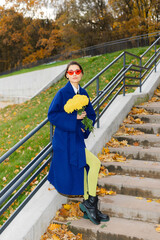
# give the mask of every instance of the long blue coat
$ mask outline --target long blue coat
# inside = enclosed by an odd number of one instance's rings
[[[84,168],[86,165],[85,148],[85,144],[84,139],[89,137],[90,132],[88,130],[83,133],[81,129],[82,127],[84,130],[84,127],[80,120],[77,120],[77,110],[69,114],[64,111],[64,106],[69,99],[73,97],[75,93],[72,86],[69,81],[63,88],[58,91],[53,100],[49,108],[48,114],[48,118],[51,123],[55,125],[55,129],[53,138],[52,142],[53,150],[53,156],[48,177],[49,182],[57,189],[57,191],[63,194],[74,195],[84,195]],[[90,101],[87,107],[86,106],[87,117],[93,120],[93,126],[95,122],[96,115]],[[84,89],[80,87],[80,94],[89,97],[87,93]]]

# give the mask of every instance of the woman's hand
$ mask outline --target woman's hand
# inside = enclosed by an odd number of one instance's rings
[[[84,111],[84,113],[83,111],[81,115],[77,114],[77,119],[80,120],[84,119],[84,118],[86,115],[86,111]]]

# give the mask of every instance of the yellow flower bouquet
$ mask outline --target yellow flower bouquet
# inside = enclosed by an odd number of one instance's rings
[[[68,100],[64,106],[64,108],[65,112],[70,113],[75,112],[73,111],[77,111],[78,114],[81,115],[83,111],[84,111],[86,106],[88,105],[89,101],[88,97],[86,95],[82,95],[78,94],[76,95],[72,98]],[[83,125],[84,123],[85,129],[85,130],[89,129],[90,133],[93,129],[93,121],[86,116],[85,116],[83,120],[82,121]]]

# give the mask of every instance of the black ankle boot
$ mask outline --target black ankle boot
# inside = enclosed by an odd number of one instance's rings
[[[100,210],[97,210],[97,215],[101,222],[106,222],[110,220],[110,218],[107,214],[103,214]],[[83,217],[86,219],[89,219],[87,214],[85,212]]]
[[[98,209],[97,207],[97,216],[100,221],[105,222],[109,221],[110,219],[108,215],[104,214],[99,210]],[[82,216],[86,219],[88,219],[88,215],[84,212],[84,216]],[[96,202],[97,200],[97,205],[98,203],[98,196]]]
[[[83,201],[80,205],[80,207],[81,211],[82,211],[87,214],[88,218],[95,224],[97,225],[100,224],[100,220],[97,214],[97,209],[98,197],[89,196],[89,198],[88,199]]]

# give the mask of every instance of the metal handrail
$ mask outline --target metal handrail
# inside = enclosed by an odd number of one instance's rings
[[[107,88],[106,89],[102,94],[103,95],[100,95],[92,105],[94,106],[101,100],[103,96],[105,96],[108,91],[111,90],[114,85],[118,82],[120,81],[118,80],[121,80],[120,83],[122,80],[123,75],[131,68],[132,64],[127,68],[127,69],[122,72],[116,80],[117,81],[115,81],[111,84],[106,85],[109,87]],[[114,89],[115,91],[115,88]]]
[[[83,86],[84,90],[86,88],[94,81],[100,76],[114,64],[123,56],[124,56],[124,52],[123,52],[117,57],[109,64],[102,70],[94,77],[87,83]]]
[[[4,213],[4,212],[18,197],[23,191],[35,178],[49,163],[51,161],[52,155],[52,150],[53,152],[51,141],[53,133],[53,127],[50,123],[50,141],[31,162],[29,162],[24,169],[11,180],[0,192],[0,205],[4,204],[0,211],[0,215]],[[2,156],[0,158],[0,164],[21,146],[36,133],[45,125],[49,122],[48,118],[47,118],[42,122],[16,144]],[[38,190],[47,179],[45,176],[37,186],[15,211],[7,220],[2,226],[0,229],[0,233],[4,231],[5,229],[19,212],[25,205],[29,200]],[[28,177],[31,173],[33,173],[32,175],[14,195],[5,203],[5,202],[11,195]],[[50,156],[37,170],[36,169],[49,154],[50,154]],[[35,170],[37,171],[34,173],[32,172]]]
[[[43,162],[43,165],[26,181],[28,182],[25,182],[23,186],[13,195],[11,199],[9,199],[9,201],[1,208],[0,213],[1,214],[3,214],[8,207],[15,201],[18,197],[26,188],[27,187],[28,187],[30,183],[34,180],[36,176],[38,176],[41,171],[46,167],[51,160],[51,158],[50,156],[44,164]],[[2,201],[4,202],[5,200],[3,199]],[[15,190],[17,188],[16,186]],[[29,172],[28,175],[30,174]],[[7,197],[6,198],[7,200]]]
[[[30,168],[39,158],[40,157],[42,156],[51,145],[51,141],[45,148],[44,146],[44,150],[43,148],[40,153],[28,164],[22,169],[22,171],[17,174],[5,187],[1,190],[0,194],[3,195],[16,181]]]
[[[156,43],[160,40],[160,36],[146,51],[142,54],[140,55],[141,59],[145,54],[146,56],[146,52],[147,54],[148,52],[152,47],[156,45]]]
[[[0,163],[1,163],[7,158],[15,151],[23,144],[29,139],[40,129],[48,122],[48,118],[47,118],[42,122],[35,128],[30,132],[22,139],[9,150],[2,156],[0,158]]]
[[[144,80],[144,78],[147,72],[151,69],[156,71],[156,67],[159,62],[157,64],[157,60],[160,56],[160,48],[156,50],[156,45],[160,39],[160,36],[140,57],[126,51],[122,53],[118,56],[87,83],[82,88],[86,88],[96,81],[97,87],[97,95],[91,102],[93,106],[97,112],[97,116],[96,120],[97,124],[97,127],[99,127],[99,121],[102,116],[111,104],[115,99],[121,92],[123,89],[123,95],[125,95],[125,88],[128,87],[136,86],[140,87],[140,92],[142,86],[148,77],[150,72]],[[53,127],[50,123],[50,142],[23,170],[12,179],[12,181],[5,186],[0,193],[1,199],[1,203],[5,204],[1,210],[1,214],[5,211],[22,192],[48,164],[51,160],[53,151],[51,142],[53,135]],[[123,67],[104,88],[103,90],[99,91],[99,79],[101,75],[105,72],[112,66],[120,59],[124,60],[123,61]],[[1,163],[14,152],[44,126],[48,123],[48,118],[47,118],[42,122],[9,150],[2,156],[0,158],[0,163]],[[45,176],[34,190],[22,203],[3,225],[0,230],[1,233],[9,224],[24,206],[47,179],[47,176]],[[146,63],[142,66],[142,59],[149,50],[155,46],[155,52]],[[128,55],[141,60],[139,65],[134,64],[126,65],[126,56]],[[139,80],[139,84],[135,84],[127,85],[125,81],[126,78],[134,79]],[[100,113],[100,108],[109,98],[119,85],[120,86],[116,93],[109,101]],[[11,195],[24,181],[32,173],[34,173],[6,203],[5,202]],[[131,70],[135,72],[139,72],[140,76],[139,77],[129,76],[125,76]],[[50,156],[43,165],[36,169],[50,153]],[[144,72],[142,75],[142,70]]]
[[[141,57],[127,51],[124,51],[125,54],[132,56],[136,58],[141,59]]]
[[[7,190],[3,195],[2,197],[1,195],[0,205],[4,203],[7,198],[12,194],[15,189],[17,189],[17,188],[36,168],[49,154],[52,150],[52,146],[50,146],[50,148],[35,162],[21,177],[14,183],[12,187]]]

